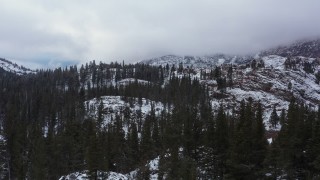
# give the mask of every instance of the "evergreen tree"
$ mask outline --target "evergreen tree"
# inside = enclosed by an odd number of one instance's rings
[[[153,121],[152,140],[155,145],[156,147],[157,145],[156,151],[158,155],[159,153],[160,148],[161,150],[161,144],[159,130],[158,120],[156,118],[154,122]]]
[[[279,122],[280,120],[280,125],[283,126],[285,124],[286,120],[286,116],[285,109],[282,109],[280,116]]]
[[[267,152],[268,143],[265,134],[265,126],[263,122],[263,111],[262,109],[260,101],[257,106],[257,109],[255,119],[255,125],[253,133],[253,149],[252,153],[254,166],[254,170],[257,178],[263,178],[264,174],[262,173],[263,167],[263,163],[265,159]]]
[[[227,75],[228,81],[228,86],[231,87],[233,86],[233,66],[232,63],[228,69]]]
[[[45,141],[43,137],[43,135],[39,126],[35,125],[34,126],[31,130],[30,128],[31,134],[31,138],[30,138],[32,142],[31,144],[34,145],[30,148],[31,150],[31,158],[30,156],[31,164],[31,173],[30,178],[33,179],[46,179],[47,177],[48,170],[46,167],[46,163],[47,161],[46,156]]]
[[[310,127],[307,129],[305,129],[310,131],[311,128],[312,135],[309,139],[307,144],[306,147],[307,160],[308,160],[310,167],[310,174],[309,178],[319,177],[320,175],[320,154],[319,156],[320,148],[320,108],[318,108],[317,117],[313,122],[312,127]]]
[[[279,120],[280,120],[278,115],[276,111],[276,105],[275,107],[274,105],[273,110],[270,117],[269,121],[272,127],[275,128],[276,128],[276,127],[279,122]]]
[[[228,165],[228,173],[226,177],[229,178],[243,177],[245,179],[256,179],[253,169],[255,168],[254,159],[254,154],[252,154],[254,146],[253,127],[253,120],[252,103],[253,102],[249,101],[246,106],[243,100],[240,107],[240,114],[239,121],[232,146],[230,154],[230,158],[227,163]]]
[[[97,127],[100,128],[102,124],[104,119],[103,114],[104,105],[102,100],[100,98],[100,101],[97,112],[98,116],[97,117]]]
[[[139,180],[149,180],[150,178],[151,173],[150,170],[149,164],[148,164],[144,166],[142,166],[142,168],[138,171],[136,179],[137,178]]]
[[[138,136],[137,127],[135,123],[131,123],[131,125],[129,134],[129,138],[130,148],[129,153],[130,159],[129,157],[130,163],[130,167],[135,167],[139,161],[140,160],[138,155],[139,153],[139,141]]]
[[[101,153],[99,149],[98,148],[99,146],[95,128],[96,128],[94,121],[90,120],[88,121],[87,122],[88,127],[87,132],[87,140],[88,138],[86,153],[86,159],[88,174],[90,179],[94,179],[96,180],[98,177],[98,171],[101,166],[100,164],[101,162]]]
[[[149,114],[146,118],[144,123],[143,126],[141,140],[141,156],[143,161],[147,160],[151,158],[154,152],[153,151],[153,144],[151,128],[152,126],[152,122],[151,118],[152,118]]]
[[[216,173],[215,173],[217,178],[221,178],[225,176],[224,175],[226,170],[226,164],[227,154],[229,146],[228,127],[227,119],[223,109],[223,105],[220,105],[220,106],[216,119],[215,141],[215,151],[214,149],[216,156]]]

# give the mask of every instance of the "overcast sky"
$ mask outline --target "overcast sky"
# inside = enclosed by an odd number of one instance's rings
[[[116,61],[134,62],[140,60],[169,54],[182,55],[208,55],[216,53],[241,54],[257,52],[259,50],[302,39],[320,35],[319,10],[320,4],[319,0],[181,0],[84,0],[0,0],[0,56],[9,59],[21,62],[31,68],[46,67],[52,67],[61,65],[82,63],[92,60],[107,62]]]

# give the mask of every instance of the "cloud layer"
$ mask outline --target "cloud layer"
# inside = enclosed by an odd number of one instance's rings
[[[130,62],[168,54],[185,55],[207,55],[215,53],[222,53],[239,54],[256,52],[263,49],[305,38],[320,36],[320,26],[318,22],[320,1],[316,0],[301,1],[297,0],[222,0],[164,0],[160,1],[140,0],[113,0],[103,1],[97,0],[93,1],[79,0],[58,1],[44,0],[0,0],[0,57],[22,60],[27,64],[40,64],[39,66],[46,67],[69,63],[81,63],[93,60],[108,62],[113,61],[123,61]]]

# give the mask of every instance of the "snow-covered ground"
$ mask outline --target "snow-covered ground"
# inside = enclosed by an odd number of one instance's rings
[[[280,69],[284,69],[284,63],[286,59],[287,58],[279,56],[273,55],[269,55],[271,56],[262,57],[263,62],[264,60],[265,66],[265,67],[270,68]]]
[[[139,104],[139,100],[138,98],[134,98],[131,100],[127,99],[127,102],[124,97],[118,96],[102,96],[99,98],[95,98],[91,100],[85,102],[85,105],[88,111],[91,116],[97,117],[98,109],[101,102],[102,100],[103,106],[103,110],[105,118],[105,123],[109,123],[110,118],[109,120],[108,118],[109,116],[113,116],[113,117],[128,108],[130,109],[131,113],[135,114],[137,111],[141,111],[142,115],[142,117],[144,117],[151,111],[152,107],[153,106],[154,106],[155,114],[159,115],[163,109],[164,108],[162,103],[153,101],[143,98],[141,100],[141,104]],[[133,101],[131,105],[129,101]]]
[[[111,172],[99,172],[98,174],[104,173],[103,174],[107,177],[99,178],[97,179],[99,180],[129,180],[129,177],[130,176],[119,173]],[[69,174],[65,176],[63,176],[58,180],[88,180],[88,175],[85,171],[83,172],[76,172]]]
[[[137,80],[133,78],[125,78],[127,79],[123,79],[117,82],[117,85],[127,85],[131,83],[134,83],[136,81],[140,84],[147,84],[151,82],[143,80],[137,79]]]
[[[139,169],[135,170],[130,172],[131,173],[125,174],[113,172],[98,172],[98,174],[102,174],[108,178],[98,178],[98,180],[132,180],[137,179],[137,177]],[[156,158],[150,161],[145,165],[148,166],[151,173],[150,176],[150,180],[156,180],[158,179],[159,161],[159,157]],[[83,172],[75,172],[61,177],[59,180],[87,180],[88,178],[87,170]]]
[[[114,123],[115,116],[118,115],[124,116],[125,113],[130,112],[130,119],[137,122],[140,117],[143,121],[145,119],[146,115],[150,113],[153,105],[155,112],[156,116],[160,114],[164,107],[162,103],[153,101],[143,98],[141,100],[139,104],[139,98],[134,98],[128,99],[131,97],[124,98],[120,96],[102,96],[99,98],[95,98],[85,102],[85,106],[89,117],[93,117],[94,119],[98,119],[98,110],[102,101],[103,107],[103,121],[102,126],[107,126],[110,124]],[[123,129],[127,135],[129,124],[124,123]],[[141,112],[141,116],[139,117],[140,112]]]
[[[278,116],[279,114],[279,117],[282,109],[287,109],[289,104],[289,102],[284,100],[269,93],[261,91],[247,91],[237,88],[235,88],[228,91],[228,93],[232,94],[232,96],[237,100],[235,101],[239,102],[243,100],[247,100],[250,98],[252,98],[254,102],[260,102],[263,107],[264,111],[263,118],[267,129],[271,128],[269,121],[273,107],[276,106]],[[280,126],[277,127],[280,129]]]
[[[7,60],[3,59],[0,58],[0,68],[2,68],[6,71],[18,74],[19,75],[27,74],[32,73],[33,73],[35,72],[31,70],[18,65]]]

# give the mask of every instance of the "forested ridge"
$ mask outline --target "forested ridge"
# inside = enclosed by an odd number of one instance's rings
[[[234,108],[231,112],[225,110],[222,103],[217,111],[213,111],[211,101],[212,95],[208,86],[195,77],[191,67],[186,71],[183,67],[167,66],[151,66],[143,64],[99,63],[93,61],[80,67],[74,66],[49,70],[42,70],[26,75],[19,75],[5,71],[0,68],[0,132],[2,139],[0,146],[0,179],[58,179],[62,176],[75,172],[86,172],[89,179],[107,179],[109,171],[125,174],[136,171],[136,179],[149,179],[152,174],[157,174],[158,179],[311,179],[320,178],[320,110],[312,109],[296,100],[292,97],[288,108],[279,115],[273,113],[272,120],[281,124],[281,129],[273,137],[272,143],[268,144],[263,117],[263,108],[260,102],[254,102],[251,98],[241,101],[239,108]],[[98,99],[103,96],[119,96],[127,102],[145,99],[151,100],[151,110],[142,121],[130,111],[121,111],[114,114],[111,119],[112,123],[106,125],[102,122],[107,113],[102,102],[98,109],[96,119],[88,115],[85,102],[94,98]],[[221,92],[213,95],[222,99],[225,87],[232,86],[232,76],[221,77],[218,70],[213,69],[209,78],[216,79]],[[159,157],[159,166],[157,170],[149,170],[148,161]],[[164,105],[161,113],[157,113],[152,102],[160,102]],[[123,84],[117,83],[126,79],[134,79]],[[123,126],[129,126],[129,132],[124,131]]]

